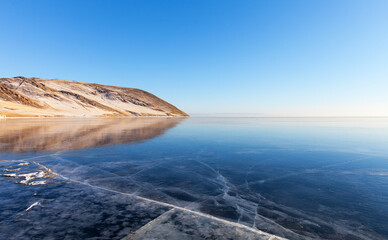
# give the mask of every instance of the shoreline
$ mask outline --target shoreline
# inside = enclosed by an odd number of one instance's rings
[[[104,118],[108,119],[115,118],[119,119],[120,118],[188,118],[191,116],[57,116],[36,117],[6,117],[0,116],[0,120],[5,119],[3,120],[10,119],[81,119]]]

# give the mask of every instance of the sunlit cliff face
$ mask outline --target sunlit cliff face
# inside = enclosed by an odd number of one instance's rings
[[[46,79],[34,78],[17,77],[13,78],[0,78],[0,115],[8,117],[49,117],[72,116],[103,116],[107,117],[118,116],[188,116],[187,114],[167,102],[148,92],[138,89],[79,82],[55,79]]]
[[[88,148],[101,146],[136,142],[153,138],[162,134],[167,130],[177,125],[183,119],[179,118],[115,118],[94,118],[90,119],[14,119],[0,120],[0,152],[27,152],[50,151],[71,150]]]

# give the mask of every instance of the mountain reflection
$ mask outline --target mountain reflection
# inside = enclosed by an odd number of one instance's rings
[[[101,146],[137,142],[153,138],[162,135],[167,130],[176,126],[184,118],[97,118],[75,119],[71,118],[67,119],[12,119],[0,120],[0,152],[31,152],[48,151],[71,150],[89,148]]]

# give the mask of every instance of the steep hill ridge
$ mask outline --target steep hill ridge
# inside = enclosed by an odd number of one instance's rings
[[[0,78],[0,116],[11,117],[49,117],[72,116],[85,116],[89,117],[94,116],[189,116],[174,106],[150,93],[139,89],[112,86],[89,83],[56,79],[50,79],[15,77],[13,78]]]

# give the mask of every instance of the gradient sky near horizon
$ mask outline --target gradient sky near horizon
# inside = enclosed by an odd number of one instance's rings
[[[388,116],[388,1],[330,0],[321,1],[301,0],[296,1],[266,0],[260,1],[200,0],[152,1],[146,0],[128,1],[14,0],[0,0],[0,77],[24,76],[29,77],[54,78],[139,88],[150,92],[166,100],[192,115],[211,114],[252,114],[260,116]]]

